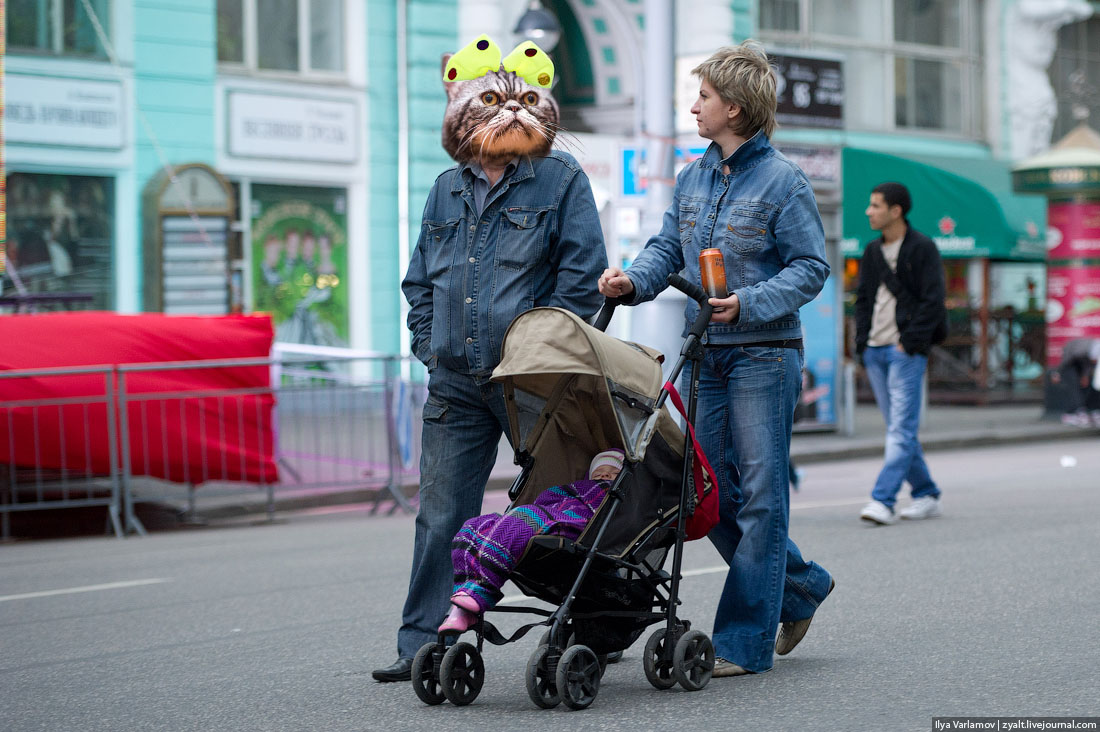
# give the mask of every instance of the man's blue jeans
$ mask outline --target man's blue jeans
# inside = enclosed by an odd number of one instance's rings
[[[927,366],[927,357],[920,354],[908,354],[893,345],[868,347],[864,352],[863,360],[872,391],[887,425],[884,465],[879,474],[872,492],[872,499],[880,502],[893,509],[903,481],[909,481],[913,499],[929,496],[938,497],[940,492],[931,477],[918,438],[923,376]]]
[[[801,387],[802,353],[797,349],[751,346],[707,347],[700,378],[696,426],[703,449],[715,467],[720,487],[720,521],[708,537],[730,566],[718,605],[712,639],[717,655],[756,673],[771,669],[778,623],[810,618],[828,593],[831,577],[821,566],[803,559],[797,546],[788,538],[789,512],[789,451],[794,410]],[[690,387],[690,369],[686,369],[682,384],[685,394]]]
[[[489,375],[473,376],[456,373],[440,365],[430,372],[428,397],[423,410],[420,504],[416,525],[411,576],[398,637],[399,657],[412,657],[422,645],[437,638],[437,630],[448,611],[454,576],[451,555],[452,540],[464,521],[481,513],[484,489],[495,462],[500,436],[509,430],[502,388],[488,381]]]

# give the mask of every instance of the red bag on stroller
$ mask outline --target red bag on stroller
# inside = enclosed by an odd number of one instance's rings
[[[696,496],[694,511],[685,521],[685,532],[687,541],[704,538],[719,521],[718,483],[714,472],[696,438],[693,425],[688,419],[680,395],[671,382],[666,382],[663,387],[669,394],[670,399],[684,419],[693,447],[692,467]]]

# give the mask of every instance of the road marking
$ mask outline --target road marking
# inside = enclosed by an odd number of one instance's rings
[[[688,577],[697,576],[728,571],[728,566],[726,565],[712,567],[693,570],[681,571],[681,577]]]
[[[0,596],[0,602],[79,593],[118,589],[169,582],[172,580],[165,578],[151,578],[147,579],[124,581],[96,585],[59,589],[11,595]]]

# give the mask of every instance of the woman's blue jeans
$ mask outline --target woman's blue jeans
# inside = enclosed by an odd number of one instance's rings
[[[918,438],[923,379],[928,358],[920,354],[908,354],[894,346],[871,346],[864,351],[863,362],[875,398],[887,425],[884,463],[872,491],[872,499],[880,502],[893,509],[903,481],[910,482],[912,498],[916,499],[926,496],[938,497],[940,492],[930,475]]]
[[[720,521],[708,537],[730,566],[717,609],[712,639],[717,655],[756,673],[771,669],[778,623],[810,618],[828,593],[831,577],[821,566],[803,559],[797,546],[788,538],[789,512],[789,450],[794,411],[801,388],[802,353],[798,349],[751,346],[707,347],[700,377],[696,427],[700,442],[716,470],[720,488]],[[685,369],[682,386],[685,394],[690,387],[690,369]]]
[[[437,639],[437,630],[449,609],[454,577],[451,549],[454,536],[466,520],[481,513],[485,486],[495,462],[501,435],[509,431],[502,386],[489,382],[489,374],[475,376],[460,374],[438,365],[430,374],[428,397],[423,410],[420,498],[420,507],[416,521],[412,569],[398,640],[399,657],[412,657],[423,644]]]

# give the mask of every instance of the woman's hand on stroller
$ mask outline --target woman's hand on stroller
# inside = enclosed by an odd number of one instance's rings
[[[598,281],[598,289],[601,294],[609,298],[617,298],[629,295],[634,291],[634,285],[628,276],[620,269],[616,267],[612,267],[604,270]]]
[[[708,302],[714,309],[711,318],[711,322],[718,322],[731,323],[735,322],[739,319],[740,307],[739,300],[736,294],[731,293],[727,298],[709,298]]]

